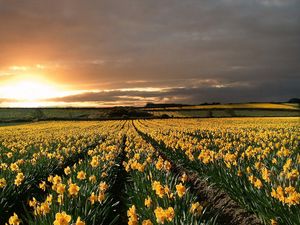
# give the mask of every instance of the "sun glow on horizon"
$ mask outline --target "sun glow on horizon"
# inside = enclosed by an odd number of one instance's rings
[[[0,94],[2,98],[8,99],[12,99],[22,101],[31,101],[40,100],[57,97],[59,96],[59,92],[56,87],[52,85],[38,81],[30,80],[25,80],[9,84],[2,87],[0,87]]]
[[[19,78],[8,81],[5,83],[0,85],[0,98],[4,99],[8,99],[20,101],[30,101],[43,100],[63,96],[63,90],[54,83],[40,77],[28,76],[26,77]]]
[[[46,79],[38,76],[29,76],[10,80],[4,83],[0,84],[0,100],[4,101],[7,103],[6,105],[21,107],[35,107],[46,106],[46,102],[56,98],[61,98],[69,95],[82,93],[82,90],[70,90],[70,89],[57,84]]]

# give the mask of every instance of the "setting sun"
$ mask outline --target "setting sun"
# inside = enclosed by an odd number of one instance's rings
[[[30,80],[23,80],[16,83],[14,83],[8,84],[0,89],[1,97],[9,99],[13,99],[23,101],[29,101],[42,100],[50,98],[52,98],[60,96],[59,90],[51,84],[38,81]]]
[[[57,99],[65,97],[71,95],[81,94],[87,92],[87,90],[76,90],[72,89],[66,85],[58,84],[45,78],[41,76],[34,76],[23,76],[22,78],[18,77],[10,80],[0,85],[0,100],[2,99],[2,103],[0,102],[0,105],[4,105],[8,107],[44,107],[59,106],[68,105],[63,101],[53,101],[53,99]],[[75,103],[80,104],[81,103]]]
[[[49,99],[62,97],[68,95],[69,91],[65,90],[60,86],[48,80],[41,77],[35,76],[27,76],[22,78],[14,79],[10,80],[0,86],[0,95],[2,99],[8,101],[7,105],[10,107],[37,107],[45,104],[46,103],[41,104],[41,102],[49,100]]]

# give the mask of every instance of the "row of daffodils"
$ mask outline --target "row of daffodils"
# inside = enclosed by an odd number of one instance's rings
[[[90,224],[100,224],[104,223],[112,209],[113,201],[109,196],[109,186],[115,182],[114,171],[119,152],[121,139],[118,133],[121,129],[122,123],[116,122],[52,122],[50,123],[38,123],[31,125],[24,125],[1,128],[0,143],[1,159],[0,176],[0,223],[6,220],[10,224],[20,224],[22,220],[27,224],[67,224],[71,223],[82,224],[86,221]],[[99,222],[96,218],[102,218]]]
[[[46,198],[39,200],[32,198],[28,203],[34,212],[34,216],[26,220],[28,224],[52,224],[54,220],[54,224],[73,224],[81,225],[86,224],[108,224],[114,220],[110,218],[113,208],[112,206],[117,204],[112,197],[110,193],[110,189],[115,182],[117,168],[114,167],[118,162],[118,158],[120,151],[120,146],[119,139],[108,139],[94,149],[88,152],[89,157],[85,160],[81,160],[71,167],[65,167],[63,176],[54,176],[50,175],[47,180],[40,183],[40,188],[47,193]],[[66,221],[65,223],[61,221]]]
[[[127,133],[126,150],[126,159],[123,164],[124,168],[128,173],[128,178],[130,182],[127,183],[126,192],[128,199],[128,209],[127,213],[129,225],[135,225],[140,224],[144,225],[161,224],[215,224],[216,215],[212,216],[207,213],[208,209],[207,204],[203,202],[199,202],[196,196],[191,193],[187,179],[187,175],[183,174],[177,175],[173,173],[171,163],[159,156],[158,152],[148,143],[131,127]]]
[[[213,119],[159,120],[134,122],[138,129],[147,135],[149,139],[156,141],[164,152],[173,162],[178,163],[206,178],[212,183],[214,183],[226,192],[243,206],[257,214],[265,224],[278,224],[291,225],[300,224],[300,183],[299,179],[300,163],[300,152],[299,141],[300,135],[299,118],[234,118],[230,119]]]

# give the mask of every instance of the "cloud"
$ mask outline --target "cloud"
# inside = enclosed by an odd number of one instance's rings
[[[133,105],[142,105],[147,102],[161,102],[176,103],[199,104],[205,102],[220,102],[224,103],[237,102],[250,102],[254,99],[258,99],[261,101],[267,101],[271,98],[275,101],[286,101],[294,96],[299,96],[299,89],[297,83],[291,86],[283,81],[279,86],[275,81],[261,82],[254,82],[250,84],[240,83],[227,83],[221,84],[221,82],[211,81],[205,84],[200,82],[198,86],[194,85],[182,87],[172,87],[159,89],[157,88],[143,90],[143,88],[127,89],[117,89],[94,92],[88,92],[83,94],[73,95],[65,97],[53,99],[49,101],[70,102],[97,102],[100,104],[106,104],[109,102],[117,102],[122,105],[126,104]]]
[[[44,65],[43,73],[60,82],[72,84],[77,87],[96,89],[115,89],[141,87],[186,87],[200,93],[205,90],[203,94],[208,100],[213,98],[206,93],[222,100],[224,92],[234,101],[245,99],[259,100],[266,99],[272,100],[295,95],[294,84],[299,83],[300,69],[300,16],[299,12],[300,2],[295,0],[256,0],[252,1],[234,0],[166,0],[162,1],[132,0],[105,0],[101,1],[93,0],[88,1],[74,0],[14,1],[0,0],[0,66],[7,68],[14,65],[25,66]],[[222,82],[214,87],[204,88],[196,82],[206,80]],[[100,97],[116,100],[115,93],[111,92],[114,97],[102,93]],[[181,94],[187,99],[194,99],[193,94],[186,90],[191,95]],[[283,82],[285,93],[277,90]],[[247,87],[256,84],[256,93],[249,92],[255,87]],[[232,91],[243,85],[236,94]],[[256,95],[257,91],[265,95]],[[277,94],[282,93],[282,97]]]

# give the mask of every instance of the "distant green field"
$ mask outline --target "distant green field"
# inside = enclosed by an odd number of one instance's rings
[[[153,108],[147,109],[148,111],[167,110],[174,110],[203,109],[235,109],[239,108],[246,109],[280,109],[285,110],[283,109],[290,110],[299,109],[299,104],[293,103],[237,103],[235,104],[222,104],[202,105],[189,106],[175,107]]]
[[[123,119],[132,118],[151,117],[155,118],[164,117],[176,117],[180,118],[189,117],[210,118],[229,117],[269,117],[273,116],[278,117],[300,117],[300,111],[299,104],[277,103],[248,103],[246,104],[227,104],[187,106],[177,107],[144,108],[114,107],[116,108],[0,108],[0,122],[26,122],[42,120],[87,120],[110,119]]]
[[[180,117],[198,117],[202,118],[213,117],[262,117],[273,117],[271,116],[279,117],[277,116],[288,117],[290,116],[295,117],[300,116],[300,111],[299,104],[285,103],[243,103],[239,104],[225,104],[203,105],[192,106],[172,107],[148,108],[142,109],[151,112],[154,116],[161,117],[159,116]]]
[[[238,110],[229,110],[213,109],[211,110],[190,110],[164,111],[152,111],[152,114],[158,117],[165,115],[167,115],[170,117],[198,117],[202,118],[213,117],[219,118],[220,117],[282,117],[289,117],[300,116],[300,111],[296,110],[295,111],[279,110],[264,110],[260,109]]]
[[[104,118],[105,116],[105,111],[107,110],[101,109],[73,109],[71,108],[67,109],[53,108],[49,109],[45,108],[40,109],[28,108],[30,109],[20,108],[7,108],[3,109],[0,109],[0,121],[12,121],[19,120],[23,121],[32,120],[39,119],[37,120],[58,119],[74,119],[74,120],[82,118],[83,119],[91,119]]]

